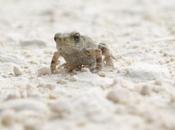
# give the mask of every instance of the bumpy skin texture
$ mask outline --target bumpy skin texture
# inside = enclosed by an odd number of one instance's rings
[[[113,66],[112,56],[109,49],[108,48],[105,43],[100,43],[99,45],[95,44],[93,40],[90,38],[86,36],[80,35],[80,33],[76,32],[72,32],[70,33],[56,33],[54,37],[56,44],[57,51],[53,55],[50,67],[52,73],[55,73],[57,69],[57,65],[61,62],[59,60],[60,56],[64,58],[66,62],[64,65],[64,66],[68,72],[70,72],[75,69],[80,69],[85,66],[89,68],[92,72],[101,70],[102,68],[103,63],[110,66]],[[104,57],[104,58],[101,57],[105,56]]]

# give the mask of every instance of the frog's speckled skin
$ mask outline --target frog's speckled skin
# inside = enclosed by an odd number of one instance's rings
[[[100,43],[99,45],[95,44],[93,40],[90,38],[86,36],[80,35],[80,33],[76,32],[73,32],[69,33],[59,33],[55,34],[54,39],[56,43],[57,50],[54,54],[52,58],[51,64],[50,69],[51,67],[51,71],[53,74],[56,70],[56,66],[58,65],[59,61],[59,57],[61,56],[65,59],[66,63],[64,65],[65,68],[70,72],[75,69],[80,69],[84,66],[88,67],[91,71],[101,70],[102,68],[103,61],[106,65],[113,66],[112,56],[109,50],[104,43]],[[102,55],[104,55],[104,59],[102,60]]]

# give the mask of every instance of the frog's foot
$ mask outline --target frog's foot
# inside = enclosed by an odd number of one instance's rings
[[[73,70],[80,70],[81,68],[81,66],[71,64],[67,63],[63,64],[63,65],[67,72],[73,72]]]
[[[98,46],[98,48],[102,51],[102,55],[104,55],[104,61],[107,66],[111,66],[114,67],[113,61],[112,58],[113,57],[109,49],[105,43],[100,43]]]
[[[60,55],[58,51],[57,51],[55,52],[54,52],[51,62],[50,67],[51,73],[56,73],[57,72],[56,68],[59,63],[60,63],[59,59]]]

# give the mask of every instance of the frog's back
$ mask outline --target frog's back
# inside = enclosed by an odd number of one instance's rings
[[[81,43],[79,44],[82,44],[83,49],[84,48],[97,48],[97,44],[95,44],[95,42],[89,37],[85,36],[81,36]]]

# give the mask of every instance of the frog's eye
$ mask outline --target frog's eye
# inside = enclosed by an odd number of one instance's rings
[[[72,34],[73,38],[76,42],[79,42],[80,38],[80,34],[76,32]]]

